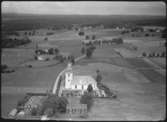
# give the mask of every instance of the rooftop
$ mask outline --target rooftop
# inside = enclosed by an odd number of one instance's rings
[[[79,76],[74,76],[73,81],[72,80],[71,85],[85,85],[89,84],[96,83],[96,82],[92,76],[83,76],[85,75],[81,76],[83,75],[77,75]]]

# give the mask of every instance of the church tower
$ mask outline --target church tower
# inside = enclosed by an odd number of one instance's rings
[[[71,64],[70,62],[67,67],[67,70],[65,74],[65,88],[68,89],[72,87],[70,85],[73,79],[73,74]]]

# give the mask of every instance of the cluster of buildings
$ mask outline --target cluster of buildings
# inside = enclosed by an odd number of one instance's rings
[[[40,45],[40,47],[37,46],[35,51],[36,55],[35,55],[37,60],[42,61],[52,60],[55,59],[60,58],[60,57],[64,59],[68,59],[72,56],[71,53],[65,52],[60,52],[58,48],[58,46],[54,45],[50,45],[47,43],[45,44]]]
[[[67,98],[68,99],[68,103],[66,108],[66,112],[68,116],[77,116],[86,115],[88,110],[87,109],[87,105],[85,104],[81,104],[80,101],[81,98],[87,90],[88,86],[91,85],[93,89],[93,96],[96,97],[106,97],[104,90],[102,90],[97,87],[97,83],[93,77],[89,75],[75,75],[75,74],[71,66],[71,64],[68,64],[67,70],[65,72],[61,82],[63,82],[63,84],[60,89],[58,95],[58,96],[62,96]]]

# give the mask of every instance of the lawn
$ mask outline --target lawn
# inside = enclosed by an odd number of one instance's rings
[[[43,87],[47,87],[47,88],[52,86],[54,82],[55,81],[58,74],[66,65],[64,64],[58,64],[58,65],[47,67],[28,68],[18,68],[15,72],[8,74],[2,74],[1,76],[2,82],[1,82],[3,86],[28,86],[26,87],[34,86],[39,87],[39,86]]]
[[[83,70],[84,71],[90,71],[86,73],[92,75],[95,73],[96,69],[100,69],[100,70],[102,74],[102,83],[104,84],[111,89],[111,91],[115,92],[117,96],[117,99],[113,100],[105,99],[104,100],[100,99],[95,99],[95,102],[90,113],[89,114],[89,118],[86,119],[91,120],[156,120],[163,119],[163,118],[165,114],[165,109],[162,107],[165,107],[165,96],[161,96],[166,94],[165,93],[165,87],[163,87],[163,85],[165,83],[159,82],[158,83],[150,82],[144,75],[139,72],[132,69],[128,69],[105,63],[90,63],[86,65],[74,66],[74,70],[77,70],[78,74],[84,74]]]
[[[165,69],[166,67],[166,58],[159,58],[155,57],[157,58],[149,58],[150,60],[159,66]]]
[[[8,48],[10,49],[5,48],[7,49],[2,49],[2,54],[1,63],[3,64],[7,64],[9,66],[13,66],[11,67],[15,66],[19,66],[21,62],[22,63],[33,59],[33,57],[34,51],[31,49],[22,49]]]
[[[165,82],[166,80],[166,76],[164,76],[158,72],[152,69],[144,69],[146,70],[139,69],[138,71],[140,72],[151,81],[154,82]]]
[[[155,71],[150,69],[142,70],[135,70],[135,68],[152,68],[152,66],[147,63],[142,59],[138,58],[124,58],[119,55],[114,49],[123,47],[123,45],[117,45],[111,46],[97,47],[91,59],[84,59],[80,61],[73,67],[75,75],[90,75],[94,77],[96,76],[96,70],[99,69],[102,74],[102,82],[108,87],[116,93],[118,99],[114,100],[95,100],[94,105],[90,114],[89,120],[98,120],[96,119],[105,120],[142,120],[140,119],[149,120],[158,120],[163,118],[165,114],[164,106],[165,96],[165,83],[160,81],[165,81],[165,77]],[[1,74],[2,82],[1,81],[2,86],[21,87],[32,87],[43,88],[48,89],[52,87],[56,79],[59,72],[63,70],[66,64],[53,64],[56,62],[37,62],[32,60],[33,54],[33,49],[4,49],[2,53],[2,63],[15,67],[17,66],[14,73],[6,74]],[[48,36],[48,42],[52,45],[57,45],[60,51],[65,52],[70,52],[76,57],[81,55],[80,51],[81,47],[81,41],[84,37],[79,37],[76,32],[70,31],[62,31],[61,33],[57,32],[53,35]],[[2,94],[2,111],[4,115],[15,107],[15,105],[20,98],[21,98],[22,94]],[[91,33],[97,33],[97,37],[110,36],[119,35],[119,32],[108,30],[97,31]],[[25,63],[26,64],[33,63],[33,65],[40,65],[40,67],[34,67],[30,68],[24,67],[18,67]],[[42,37],[35,37],[33,38],[42,43]],[[142,45],[143,41],[139,41]],[[150,42],[146,44],[147,46]]]
[[[152,66],[143,60],[144,59],[138,58],[126,58],[127,62],[133,66],[135,68],[151,68]]]

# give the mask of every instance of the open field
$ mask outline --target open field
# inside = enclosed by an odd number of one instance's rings
[[[150,60],[159,66],[165,69],[166,67],[166,58],[150,58]]]
[[[16,107],[18,100],[22,99],[25,95],[26,94],[13,94],[15,95],[9,94],[1,94],[1,117],[6,119],[9,117],[7,116],[10,111]]]
[[[141,58],[136,58],[136,54],[129,57],[126,55],[134,52],[128,49],[130,47],[128,43],[131,43],[138,46],[140,52],[143,48],[149,51],[153,51],[157,50],[161,51],[165,49],[165,47],[161,48],[162,47],[157,48],[158,40],[163,40],[158,37],[131,37],[128,35],[123,35],[120,37],[127,39],[125,44],[108,46],[97,47],[93,54],[92,58],[90,59],[85,58],[80,61],[74,65],[75,74],[80,75],[91,75],[95,78],[96,74],[95,72],[98,68],[101,72],[103,77],[102,82],[115,92],[118,98],[119,99],[113,100],[95,100],[94,105],[90,114],[89,120],[95,120],[99,119],[114,120],[159,120],[165,118],[165,89],[166,91],[165,81],[166,75],[163,75],[156,71],[157,69],[151,65]],[[64,68],[67,64],[57,64],[57,61],[50,61],[44,62],[34,61],[33,56],[34,52],[33,51],[34,47],[33,43],[22,48],[12,49],[3,49],[2,54],[2,64],[6,64],[14,68],[15,72],[7,74],[1,74],[1,81],[2,88],[6,88],[4,93],[2,95],[2,113],[4,117],[15,105],[20,98],[25,92],[20,92],[20,94],[11,94],[11,92],[15,92],[15,88],[19,87],[24,91],[24,87],[28,88],[35,87],[38,89],[43,88],[44,90],[52,88],[57,76]],[[45,33],[48,29],[39,29],[39,35],[29,37],[35,42],[42,44],[47,42],[53,46],[57,46],[61,52],[68,52],[74,55],[75,58],[81,55],[81,40],[85,38],[78,36],[75,31],[69,31],[65,30],[55,31],[53,35],[46,36]],[[120,31],[114,31],[110,29],[97,30],[98,29],[91,32],[87,31],[86,33],[93,34],[97,34],[97,38],[111,38],[115,36],[120,36]],[[164,59],[162,60],[152,59],[156,64],[165,66],[166,64]],[[121,55],[114,49],[120,49],[125,55]],[[33,64],[32,68],[23,67],[29,64]],[[48,37],[48,41],[44,41],[44,37]],[[8,95],[7,93],[8,89],[9,91]],[[12,87],[10,91],[10,87]]]
[[[144,69],[146,70],[139,69],[139,73],[140,72],[150,80],[150,81],[155,82],[162,82],[166,81],[166,76],[161,75],[161,74],[154,70],[148,69]]]
[[[161,120],[165,118],[165,98],[166,94],[165,92],[166,88],[165,84],[166,76],[156,71],[159,69],[154,69],[154,67],[143,59],[131,57],[132,58],[125,58],[118,56],[114,56],[114,50],[110,49],[110,52],[107,48],[101,49],[96,49],[92,58],[90,59],[84,59],[78,63],[85,68],[87,67],[86,71],[92,71],[93,76],[93,70],[99,69],[102,73],[103,78],[102,82],[108,86],[112,91],[116,92],[118,99],[114,100],[95,100],[94,105],[90,114],[89,120],[112,120],[126,120]],[[107,49],[110,54],[105,52]],[[96,55],[97,51],[101,52]],[[91,72],[87,73],[91,75]],[[163,61],[164,65],[166,63]]]
[[[84,74],[84,70],[85,74],[89,74],[93,75],[97,68],[98,70],[99,68],[102,73],[103,78],[102,82],[106,85],[113,91],[116,93],[118,98],[114,100],[106,100],[108,99],[103,100],[95,99],[94,101],[94,105],[89,115],[91,116],[87,119],[90,120],[111,120],[111,115],[113,120],[159,120],[164,119],[165,113],[165,88],[166,90],[165,82],[157,81],[161,79],[157,79],[155,82],[151,82],[152,79],[148,79],[144,75],[140,74],[140,72],[133,70],[131,70],[117,66],[105,63],[88,63],[88,65],[86,65],[74,66],[74,70],[80,74]],[[155,77],[158,74],[154,74]],[[88,71],[90,72],[85,72]]]
[[[2,53],[1,62],[2,64],[6,64],[10,66],[19,66],[19,64],[33,59],[33,54],[34,54],[32,49],[16,49],[12,48],[14,49],[2,49]]]
[[[44,86],[48,88],[49,86],[49,89],[54,82],[58,74],[65,66],[65,64],[58,64],[58,65],[47,67],[31,68],[19,68],[14,72],[10,74],[2,74],[1,76],[2,82],[0,83],[4,86],[21,86],[19,87],[26,86],[38,86],[36,87],[42,86],[40,87]]]
[[[153,67],[142,59],[138,58],[126,58],[127,61],[135,68],[150,68]]]

